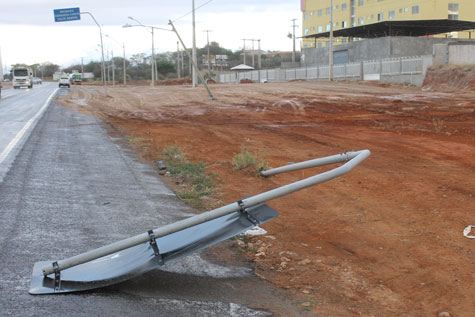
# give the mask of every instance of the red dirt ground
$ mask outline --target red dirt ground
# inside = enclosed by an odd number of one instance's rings
[[[231,166],[232,156],[244,147],[255,153],[265,153],[264,158],[274,167],[351,150],[370,149],[372,156],[348,174],[340,178],[270,202],[270,206],[279,211],[281,216],[263,226],[269,234],[244,241],[234,240],[235,248],[254,261],[256,274],[278,286],[289,290],[289,294],[314,314],[321,316],[436,316],[441,312],[448,312],[453,316],[473,316],[475,309],[475,241],[463,237],[462,230],[469,225],[475,225],[475,92],[465,91],[443,92],[423,91],[413,87],[357,83],[296,82],[277,84],[213,85],[212,89],[218,99],[210,102],[203,88],[177,87],[110,87],[110,97],[104,97],[99,87],[74,87],[65,101],[104,118],[130,138],[141,138],[145,142],[135,145],[145,159],[155,160],[164,147],[175,144],[185,149],[187,156],[194,162],[202,161],[208,164],[208,171],[219,175],[218,191],[211,197],[217,205],[227,203],[307,177],[327,169],[320,168],[263,178],[248,170],[235,171]]]

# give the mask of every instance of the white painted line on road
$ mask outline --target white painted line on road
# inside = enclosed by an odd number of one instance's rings
[[[51,95],[50,95],[45,103],[41,108],[25,125],[10,142],[6,147],[0,154],[0,163],[1,165],[6,158],[7,158],[10,153],[20,141],[24,135],[35,121],[39,118],[48,106],[54,96],[59,89],[60,88],[56,88]]]

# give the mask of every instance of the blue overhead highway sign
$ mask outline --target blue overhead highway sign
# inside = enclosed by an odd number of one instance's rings
[[[54,10],[54,14],[55,22],[62,22],[69,21],[80,20],[80,9],[78,6],[77,8],[73,8],[57,9]]]

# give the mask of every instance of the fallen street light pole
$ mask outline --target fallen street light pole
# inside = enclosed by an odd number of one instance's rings
[[[174,31],[188,56],[188,57],[192,62],[194,68],[200,79],[204,85],[207,91],[211,101],[215,99],[207,84],[198,68],[198,66],[195,61],[190,54],[176,29],[171,20],[169,20],[169,24],[171,25],[173,31]]]
[[[281,187],[237,201],[219,208],[161,227],[64,260],[37,262],[34,267],[29,292],[33,294],[50,294],[86,290],[106,286],[123,281],[220,242],[239,234],[255,226],[271,220],[280,214],[265,204],[266,202],[330,180],[346,174],[371,155],[369,149],[355,152],[349,152],[327,157],[303,162],[261,172],[262,176],[270,176],[292,170],[297,170],[336,163],[346,162],[345,164],[333,169]]]

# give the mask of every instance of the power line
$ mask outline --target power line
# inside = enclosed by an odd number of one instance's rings
[[[201,5],[196,8],[195,7],[195,11],[214,1],[215,0],[208,0],[208,1]],[[191,11],[182,16],[178,18],[173,20],[172,22],[175,22],[193,13],[193,11]]]

